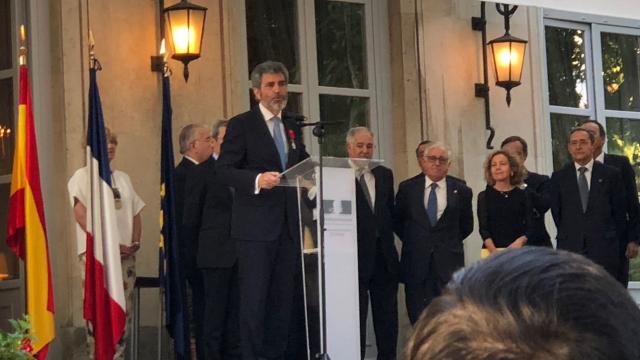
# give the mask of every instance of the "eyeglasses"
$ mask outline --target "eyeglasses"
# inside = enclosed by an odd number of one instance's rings
[[[569,145],[574,147],[579,145],[582,146],[586,146],[592,143],[591,142],[591,141],[583,139],[579,139],[581,140],[573,140],[569,142]]]
[[[428,156],[423,156],[423,158],[432,163],[439,163],[444,164],[448,163],[449,159],[446,157]]]

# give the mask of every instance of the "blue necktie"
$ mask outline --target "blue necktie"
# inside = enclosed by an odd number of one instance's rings
[[[279,154],[281,164],[283,170],[286,170],[286,164],[287,164],[285,144],[282,134],[281,125],[281,119],[278,117],[272,117],[273,125],[273,138],[277,149]]]
[[[439,184],[435,183],[430,184],[431,189],[428,200],[426,209],[427,215],[429,219],[432,226],[435,226],[437,222],[437,215],[438,211],[437,206],[437,199],[436,190]]]

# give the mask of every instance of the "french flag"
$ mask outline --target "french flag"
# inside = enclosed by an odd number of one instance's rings
[[[117,224],[115,203],[111,185],[111,172],[108,159],[107,144],[100,98],[96,80],[96,73],[99,62],[90,69],[88,130],[87,135],[87,160],[90,195],[87,206],[87,234],[84,303],[84,318],[91,323],[95,340],[95,360],[113,360],[116,346],[123,335],[126,319],[125,302],[119,246],[120,236]]]

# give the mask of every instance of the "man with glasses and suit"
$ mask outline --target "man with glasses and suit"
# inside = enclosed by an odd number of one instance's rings
[[[439,296],[454,272],[464,266],[464,257],[463,240],[470,235],[473,229],[472,192],[463,180],[447,175],[450,164],[450,152],[444,143],[426,141],[419,144],[416,150],[417,159],[422,173],[401,183],[396,198],[394,221],[395,230],[402,242],[401,266],[401,281],[405,284],[406,306],[411,323],[415,324],[422,312],[435,297]]]
[[[595,137],[592,132],[583,128],[575,128],[570,132],[568,148],[572,161],[551,176],[551,210],[557,230],[557,248],[581,254],[600,265],[614,277],[624,284],[618,277],[622,264],[620,253],[621,243],[626,241],[626,207],[624,187],[619,169],[601,163],[593,159]]]

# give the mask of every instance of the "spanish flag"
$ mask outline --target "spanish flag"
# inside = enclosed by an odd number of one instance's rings
[[[54,311],[54,302],[42,194],[40,181],[38,157],[27,66],[23,64],[20,67],[20,84],[18,118],[12,176],[7,225],[7,245],[25,262],[26,290],[26,306],[32,327],[30,332],[35,338],[32,344],[32,353],[39,359],[46,359],[48,346],[55,336]]]

